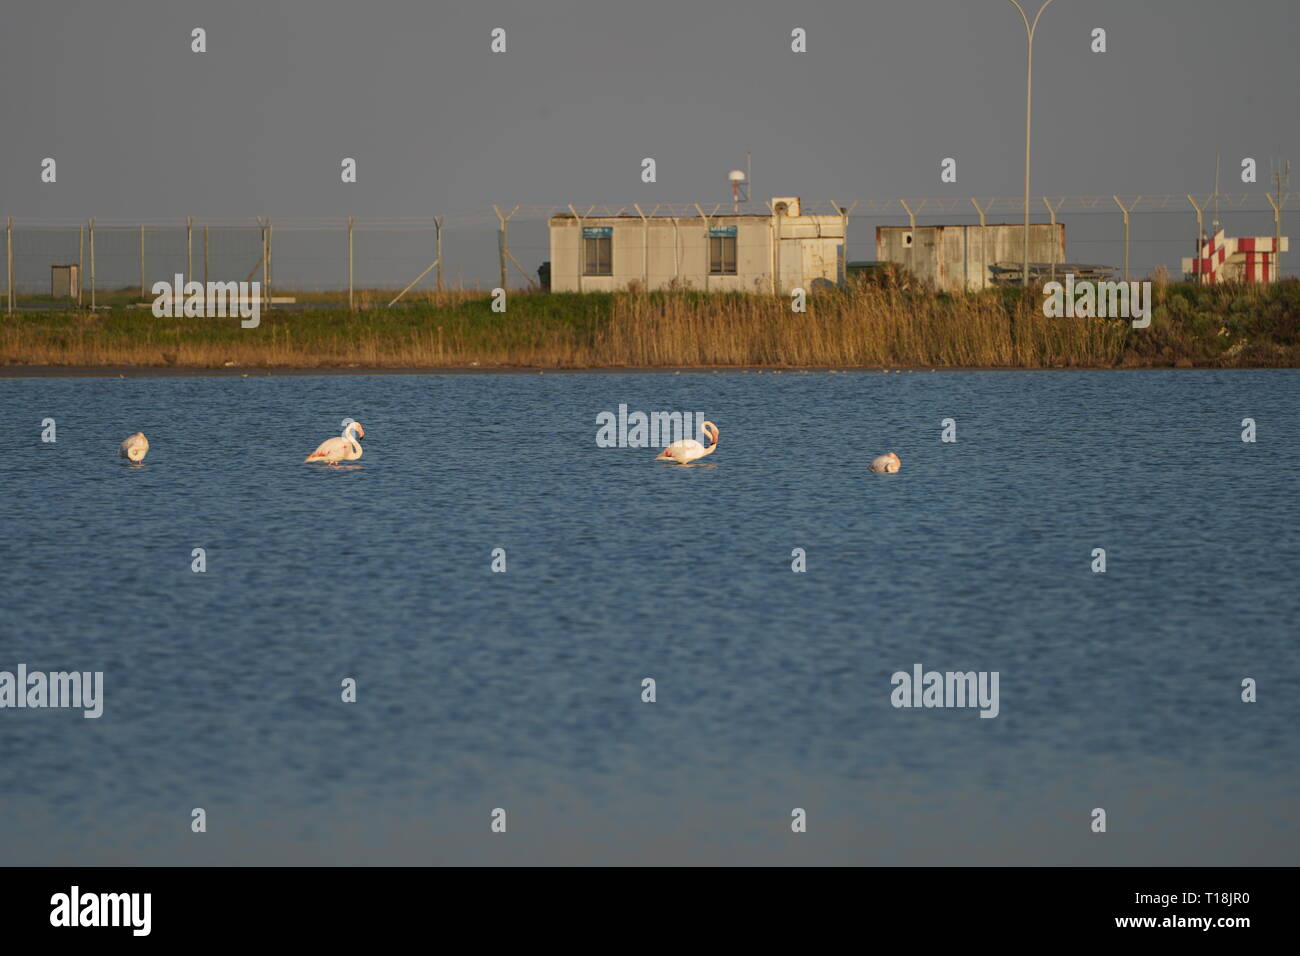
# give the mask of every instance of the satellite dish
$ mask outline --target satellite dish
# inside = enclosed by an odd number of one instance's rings
[[[744,171],[738,170],[733,170],[728,173],[728,181],[735,183],[743,183],[746,179],[746,175]]]

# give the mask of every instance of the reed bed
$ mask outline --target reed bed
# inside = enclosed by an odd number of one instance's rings
[[[389,310],[390,292],[360,292],[355,313],[323,298],[304,309],[264,311],[258,329],[243,329],[231,318],[155,318],[149,310],[116,306],[103,311],[23,312],[0,319],[0,364],[65,366],[290,367],[527,367],[550,368],[656,367],[880,367],[999,368],[1300,365],[1300,283],[1290,280],[1270,286],[1213,288],[1159,283],[1151,328],[1134,331],[1125,319],[1045,318],[1038,295],[1009,290],[951,295],[868,285],[809,296],[805,313],[792,312],[789,298],[689,291],[600,294],[511,294],[507,313],[493,313],[488,295],[470,291],[419,294]]]
[[[665,297],[616,295],[603,343],[606,354],[618,355],[624,364],[642,366],[851,366],[1000,367],[1099,366],[1116,365],[1124,349],[1125,323],[1110,320],[1048,319],[1018,296],[995,294],[947,296],[870,288],[810,297],[806,313],[793,313],[788,300],[754,296]]]

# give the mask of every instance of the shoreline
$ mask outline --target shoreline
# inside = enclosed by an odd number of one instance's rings
[[[216,367],[133,366],[127,365],[79,366],[42,365],[0,365],[0,379],[111,378],[276,377],[399,375],[518,375],[558,374],[812,374],[968,372],[1087,372],[1091,371],[1132,372],[1161,370],[1178,371],[1232,371],[1289,370],[1285,367],[1268,366],[1248,367],[1127,366],[1123,367],[1051,366],[1038,367],[988,366],[740,366],[605,366],[586,367],[494,366],[432,366],[428,367],[382,366],[313,367],[307,366],[262,367],[250,366]]]

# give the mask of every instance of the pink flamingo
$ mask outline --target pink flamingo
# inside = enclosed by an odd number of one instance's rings
[[[357,439],[365,436],[365,431],[361,423],[346,418],[342,435],[328,439],[324,442],[304,460],[305,463],[318,462],[336,465],[341,461],[353,461],[362,457],[362,449]]]
[[[654,459],[658,461],[669,461],[679,464],[687,464],[695,460],[711,454],[716,450],[719,436],[719,432],[716,426],[712,422],[706,421],[701,423],[700,428],[710,440],[710,444],[706,447],[694,439],[681,439],[670,444]]]
[[[874,473],[897,473],[901,467],[901,462],[898,456],[894,452],[890,452],[874,459],[870,465],[870,471]]]

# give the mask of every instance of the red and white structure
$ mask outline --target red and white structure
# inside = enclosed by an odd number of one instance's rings
[[[1280,241],[1274,237],[1227,237],[1221,229],[1212,238],[1203,240],[1200,257],[1182,259],[1183,272],[1202,284],[1217,284],[1227,282],[1264,283],[1277,280],[1277,253],[1290,251],[1288,237],[1281,237]]]

